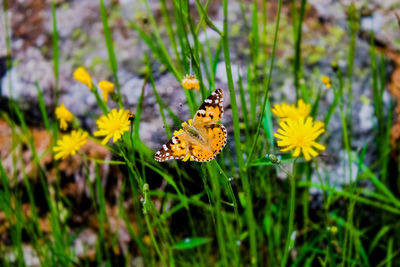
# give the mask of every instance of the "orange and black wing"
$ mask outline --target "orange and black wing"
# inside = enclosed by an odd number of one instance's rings
[[[162,162],[167,160],[176,159],[182,159],[187,155],[188,151],[187,133],[181,133],[177,135],[172,137],[167,143],[163,145],[161,149],[156,152],[154,159],[157,161]]]
[[[223,90],[219,88],[220,89],[216,89],[207,99],[206,98],[196,113],[193,119],[193,126],[198,127],[198,126],[210,123],[214,123],[218,121],[222,118],[224,110],[223,109]]]

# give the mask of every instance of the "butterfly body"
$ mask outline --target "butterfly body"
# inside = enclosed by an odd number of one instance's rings
[[[223,93],[222,89],[218,89],[205,100],[196,113],[193,119],[188,121],[190,123],[183,123],[181,130],[175,132],[173,137],[156,152],[155,160],[162,161],[173,159],[192,160],[202,162],[209,161],[215,158],[218,153],[222,150],[226,143],[226,130],[224,126],[217,123],[222,117],[223,113]]]
[[[204,132],[202,136],[200,129],[196,129],[194,126],[190,126],[186,127],[184,125],[183,129],[187,134],[188,132],[189,137],[195,142],[199,142],[203,144],[205,144],[207,141],[205,137],[204,139],[205,134],[204,136]]]

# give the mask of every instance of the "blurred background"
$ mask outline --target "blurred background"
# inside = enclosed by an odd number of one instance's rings
[[[104,235],[110,234],[106,245],[112,255],[109,263],[137,266],[145,265],[150,266],[157,261],[147,261],[140,246],[151,246],[151,237],[133,211],[141,211],[141,189],[127,193],[131,197],[119,202],[127,171],[115,165],[84,164],[82,157],[72,157],[55,165],[49,152],[53,138],[45,129],[39,104],[38,91],[42,92],[46,111],[53,120],[56,104],[63,103],[75,115],[83,129],[92,132],[96,129],[96,118],[102,113],[92,92],[84,85],[73,79],[73,71],[83,65],[96,83],[102,80],[115,81],[109,59],[99,2],[91,0],[3,0],[0,15],[0,109],[0,159],[5,173],[14,178],[11,188],[21,199],[19,208],[24,216],[30,217],[32,201],[29,191],[34,192],[34,202],[38,209],[38,224],[47,240],[52,234],[48,203],[42,192],[43,186],[27,137],[23,132],[13,132],[9,123],[19,117],[10,110],[9,101],[13,99],[24,115],[38,154],[42,155],[39,160],[45,174],[46,183],[57,186],[63,197],[55,201],[62,223],[73,237],[69,243],[80,263],[97,264],[99,224],[90,189],[87,185],[87,174],[97,172],[100,167],[108,220]],[[330,186],[340,189],[349,186],[349,181],[355,181],[364,170],[364,164],[372,169],[382,163],[376,137],[378,118],[391,122],[386,138],[389,142],[386,163],[387,186],[398,197],[400,190],[398,179],[398,140],[400,136],[400,30],[399,26],[400,2],[396,0],[349,1],[345,0],[311,0],[307,1],[283,1],[270,88],[270,103],[296,103],[295,87],[303,87],[310,94],[310,102],[319,102],[319,109],[315,119],[323,120],[335,98],[335,90],[343,81],[346,94],[351,90],[351,103],[349,127],[352,135],[351,152],[359,155],[362,151],[363,165],[356,160],[352,162],[352,172],[347,171],[348,157],[343,144],[342,131],[343,124],[339,112],[333,114],[322,140],[327,149],[316,168],[329,180]],[[157,100],[147,74],[149,61],[157,92],[164,103],[176,117],[168,116],[167,123],[174,129],[180,128],[177,120],[188,120],[191,115],[180,81],[163,61],[159,59],[141,33],[152,37],[157,36],[166,41],[166,48],[171,57],[182,52],[180,46],[176,52],[170,43],[171,35],[164,13],[174,14],[173,4],[167,1],[104,0],[118,68],[117,75],[124,107],[135,113],[140,102],[142,110],[139,133],[141,141],[151,149],[156,150],[167,141],[163,122],[157,107]],[[236,93],[240,80],[248,91],[248,84],[257,83],[265,78],[270,62],[279,1],[229,1],[229,44],[232,72]],[[207,89],[222,88],[225,92],[225,115],[222,121],[228,130],[227,153],[234,153],[232,116],[226,68],[221,43],[221,37],[213,27],[202,25],[196,36],[201,48],[200,56],[215,63],[215,75],[208,73],[202,82]],[[1,263],[16,264],[9,222],[4,211],[0,210]],[[40,255],[34,247],[38,244],[26,230],[22,232],[21,240],[25,264],[29,266],[41,266]],[[296,59],[296,24],[292,21],[299,19],[300,9],[305,2],[300,46],[302,67],[299,80],[293,74],[293,63]],[[224,15],[222,1],[208,1],[207,13],[216,28],[222,31]],[[111,160],[116,158],[111,151],[90,139],[83,152],[91,157]],[[184,239],[186,231],[180,229],[191,220],[177,212],[169,221],[171,235]],[[323,194],[320,188],[311,187],[309,199],[311,211],[324,209]],[[147,182],[152,190],[164,190],[168,184],[157,172],[148,170]],[[374,87],[379,87],[382,94],[383,114],[377,117],[374,96]],[[190,19],[197,22],[202,19],[194,1],[188,1]],[[186,190],[198,193],[202,190],[196,182],[190,182]],[[154,205],[170,210],[173,201],[166,204],[158,198]],[[324,76],[332,77],[332,88],[328,89],[320,79]],[[55,56],[53,30],[56,25],[58,48]],[[367,189],[376,185],[367,179],[359,182]],[[182,76],[191,72],[187,64],[178,70]],[[181,167],[189,174],[198,175],[195,168]],[[258,25],[258,40],[254,39],[253,25]],[[359,216],[364,220],[375,220],[368,213]],[[376,253],[384,260],[385,245]],[[260,48],[256,57],[253,44],[257,40]],[[310,177],[311,181],[320,181],[318,175],[314,172]],[[200,93],[194,92],[198,104],[202,103]],[[123,205],[127,212],[121,215],[118,205]],[[194,211],[193,218],[201,217],[202,212]],[[191,34],[187,40],[190,45],[195,43]],[[188,262],[188,255],[183,255],[181,263]],[[168,171],[174,172],[172,165],[164,165]],[[238,92],[237,101],[241,113],[242,107]],[[254,6],[258,7],[258,17],[254,17]],[[276,176],[283,179],[286,175],[280,171]],[[203,264],[214,262],[211,255]],[[239,179],[238,174],[233,172],[232,179]],[[30,181],[31,188],[26,188],[26,179]],[[116,108],[118,104],[111,102],[108,106]],[[399,233],[398,226],[393,228],[393,233]],[[344,81],[337,77],[340,70]],[[398,242],[394,251],[399,252]],[[139,243],[135,238],[144,238]]]

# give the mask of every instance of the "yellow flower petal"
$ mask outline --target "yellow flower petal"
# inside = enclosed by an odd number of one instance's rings
[[[296,147],[293,153],[294,158],[295,157],[298,157],[299,156],[301,151],[300,147]]]
[[[88,133],[81,131],[77,131],[73,130],[70,134],[66,135],[63,136],[61,140],[58,140],[57,145],[52,150],[56,153],[54,157],[56,160],[60,159],[64,159],[69,156],[75,155],[78,150],[86,143],[88,135]]]
[[[189,153],[181,160],[183,161],[187,161],[190,157],[190,153]]]
[[[114,142],[118,141],[125,132],[129,131],[131,114],[129,110],[125,110],[121,109],[118,111],[114,108],[110,113],[101,116],[96,122],[99,129],[98,131],[94,132],[94,136],[105,136],[102,142],[104,146],[112,137]]]
[[[312,142],[311,145],[317,149],[323,151],[327,148],[326,147],[318,143],[314,142]]]
[[[90,90],[92,90],[92,81],[91,77],[86,71],[83,67],[79,67],[74,71],[73,75],[75,80],[84,84],[87,85]]]
[[[68,128],[68,122],[71,122],[73,119],[73,115],[65,106],[63,102],[62,104],[55,109],[56,118],[60,121],[60,129],[65,130]]]
[[[324,127],[324,123],[318,121],[314,123],[312,117],[300,117],[296,119],[287,119],[280,122],[278,132],[273,135],[278,139],[277,144],[282,152],[290,151],[290,150],[294,149],[293,153],[293,157],[298,157],[302,153],[304,157],[308,162],[313,157],[318,156],[318,152],[313,149],[323,150],[326,148],[315,141],[325,130]],[[299,107],[303,105],[301,102],[298,102]]]
[[[103,80],[98,83],[99,88],[103,91],[110,93],[114,92],[114,87],[115,87],[113,83],[105,80]]]
[[[308,149],[304,148],[302,150],[305,160],[307,161],[311,160],[311,157],[308,151]]]
[[[191,75],[186,75],[182,81],[182,85],[184,88],[189,90],[194,89],[199,90],[200,88],[199,82],[196,77],[197,76]]]
[[[304,118],[308,116],[311,111],[311,106],[310,104],[306,104],[302,99],[299,99],[297,103],[297,107],[294,105],[289,105],[285,103],[279,104],[274,105],[274,106],[271,110],[273,114],[275,114],[278,118],[282,120],[282,122],[287,120],[288,119],[293,119]]]
[[[323,76],[321,79],[322,83],[324,83],[326,85],[331,83],[330,77],[326,76]]]
[[[174,131],[173,134],[173,135],[177,135],[184,132],[183,129],[179,129],[181,130]]]
[[[105,103],[109,102],[108,101],[108,92],[104,91],[103,90],[102,95]]]

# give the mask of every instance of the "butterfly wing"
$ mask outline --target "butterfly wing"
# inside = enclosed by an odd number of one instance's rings
[[[223,114],[223,90],[219,88],[218,88],[206,99],[204,101],[196,113],[193,120],[193,126],[198,127],[200,127],[205,124],[214,123],[218,121],[222,118]]]
[[[223,115],[223,89],[216,89],[202,104],[196,113],[194,118],[192,124],[201,134],[205,139],[209,140],[209,145],[202,144],[189,135],[186,131],[171,138],[160,150],[156,152],[155,159],[160,162],[173,159],[182,159],[186,160],[189,156],[193,160],[200,162],[206,162],[215,158],[217,154],[221,151],[226,144],[226,138],[227,134],[224,125],[214,123],[221,119]]]
[[[216,155],[214,154],[212,150],[206,149],[203,147],[199,145],[194,145],[191,145],[189,149],[190,156],[192,159],[193,160],[199,162],[207,162],[215,158]]]
[[[220,124],[208,124],[204,126],[204,133],[209,141],[210,140],[211,149],[205,146],[199,145],[195,145],[189,144],[189,152],[193,160],[201,162],[209,161],[215,158],[222,150],[226,143],[227,134],[224,126]]]
[[[211,147],[214,154],[216,155],[222,151],[222,150],[226,144],[227,134],[226,130],[224,126],[220,124],[212,124],[208,125],[205,125],[205,129],[207,130],[207,135],[209,139],[210,137],[211,143]]]
[[[157,161],[162,162],[167,160],[176,159],[182,159],[187,155],[189,146],[188,143],[188,133],[184,132],[172,137],[167,143],[163,145],[161,149],[156,152],[154,159]]]

